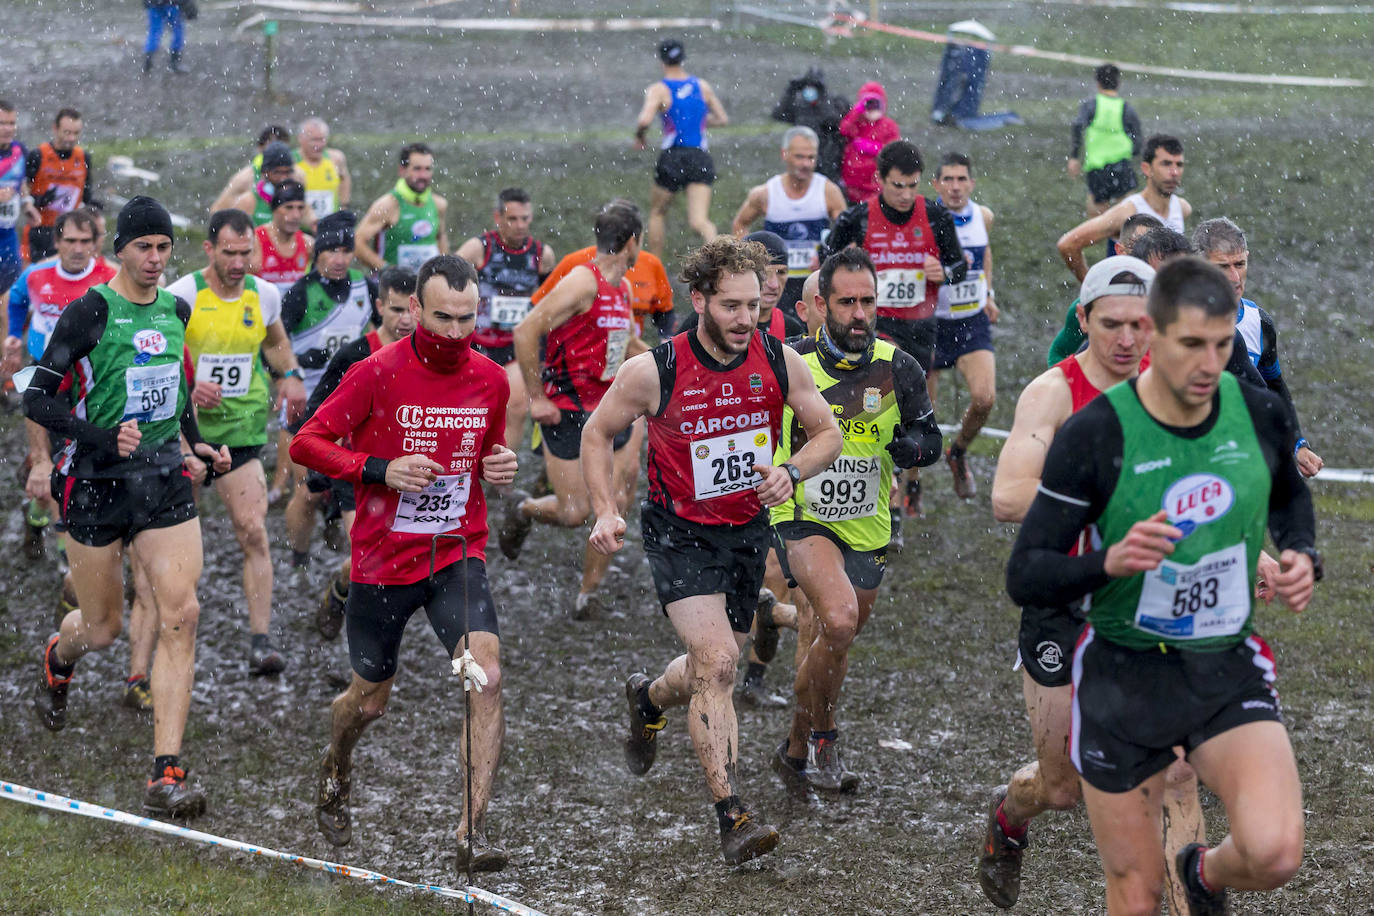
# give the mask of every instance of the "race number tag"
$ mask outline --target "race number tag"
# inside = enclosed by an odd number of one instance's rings
[[[126,385],[126,404],[122,420],[134,419],[140,422],[153,422],[169,419],[175,415],[177,403],[177,396],[182,370],[179,361],[168,364],[130,367],[125,371]]]
[[[804,483],[804,501],[806,511],[824,522],[837,522],[869,517],[877,515],[880,494],[881,464],[879,456],[858,457],[841,455],[830,466]]]
[[[751,488],[762,479],[753,469],[754,464],[771,464],[773,449],[770,429],[758,428],[696,441],[691,444],[693,474],[696,500],[705,500]]]
[[[984,271],[980,271],[974,276],[968,277],[964,282],[949,285],[949,301],[951,314],[956,314],[967,312],[975,312],[983,307],[986,297],[987,285]]]
[[[399,244],[397,248],[397,262],[396,266],[417,272],[425,262],[439,253],[437,245],[431,244]]]
[[[21,195],[16,191],[10,199],[0,204],[0,228],[13,228],[17,224],[22,205]]]
[[[607,335],[605,366],[600,377],[600,381],[608,381],[612,380],[624,360],[630,332],[628,328],[608,330]]]
[[[817,251],[816,243],[812,241],[787,241],[787,264],[789,271],[808,271],[812,269],[816,259]]]
[[[207,381],[220,385],[222,397],[240,397],[246,395],[250,388],[253,363],[253,354],[216,354],[204,353],[198,359],[196,369],[196,380]]]
[[[335,192],[331,190],[308,190],[305,195],[307,204],[317,218],[322,218],[332,213],[337,209],[335,205]]]
[[[513,328],[523,320],[531,309],[531,301],[529,297],[493,295],[490,299],[491,322],[495,326],[507,329]]]
[[[1179,564],[1164,559],[1157,570],[1145,574],[1135,619],[1136,628],[1150,634],[1180,640],[1189,640],[1234,635],[1242,630],[1251,612],[1250,591],[1246,549],[1243,543],[1208,554],[1192,565]]]
[[[922,302],[925,292],[925,281],[924,270],[912,269],[887,269],[878,274],[878,308],[899,309],[913,308]]]
[[[439,476],[431,485],[419,493],[401,493],[394,519],[391,527],[393,531],[400,533],[435,534],[450,531],[458,527],[465,514],[470,490],[470,474]]]

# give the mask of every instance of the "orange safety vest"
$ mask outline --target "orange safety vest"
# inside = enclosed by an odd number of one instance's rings
[[[50,142],[45,142],[38,147],[41,159],[37,174],[30,183],[30,193],[36,197],[40,196],[50,189],[56,189],[56,194],[50,203],[40,208],[40,225],[52,226],[61,214],[75,209],[81,205],[89,169],[89,162],[83,149],[76,146],[69,158],[60,158]]]

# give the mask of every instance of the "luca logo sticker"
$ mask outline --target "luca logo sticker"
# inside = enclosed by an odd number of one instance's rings
[[[1214,522],[1226,514],[1234,504],[1234,491],[1229,482],[1219,476],[1204,473],[1190,475],[1179,480],[1169,487],[1163,498],[1162,507],[1167,513],[1169,523],[1181,530],[1185,538],[1200,525]]]

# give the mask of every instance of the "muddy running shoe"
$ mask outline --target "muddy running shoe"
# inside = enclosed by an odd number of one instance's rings
[[[331,747],[327,749],[320,764],[319,781],[317,790],[316,823],[321,833],[330,844],[339,847],[348,845],[351,840],[351,813],[349,807],[351,792],[351,762],[346,762],[341,766],[336,763]]]
[[[505,849],[491,842],[482,827],[475,827],[471,837],[471,872],[491,872],[503,870],[510,860]],[[457,870],[460,876],[467,873],[469,866],[469,851],[466,830],[461,828],[458,833],[458,846],[456,858]]]
[[[754,649],[760,662],[768,665],[776,655],[780,634],[773,613],[778,602],[772,591],[766,588],[760,591],[757,604]]]
[[[902,511],[894,506],[890,511],[890,537],[888,549],[892,551],[899,552],[903,550],[905,545],[902,527]]]
[[[164,818],[195,818],[205,813],[207,805],[203,790],[187,781],[187,772],[179,766],[166,766],[161,776],[149,779],[146,785],[143,804],[145,811],[151,815]]]
[[[787,754],[789,741],[785,738],[777,749],[770,762],[772,768],[789,792],[795,795],[806,795],[810,786],[805,774],[805,760],[798,766]]]
[[[576,597],[573,609],[570,613],[571,619],[575,621],[588,621],[600,619],[602,615],[602,601],[597,593],[579,593]]]
[[[907,517],[925,518],[923,507],[921,483],[919,479],[907,481],[904,503],[904,512]]]
[[[498,541],[502,554],[511,561],[518,558],[523,544],[533,527],[533,520],[524,516],[519,509],[524,501],[530,497],[526,491],[512,488],[506,498],[507,504],[498,534]]]
[[[630,728],[625,744],[626,764],[633,775],[645,775],[653,765],[656,755],[656,738],[666,725],[666,717],[661,714],[652,720],[645,716],[641,708],[640,693],[647,690],[651,680],[646,674],[637,672],[627,678],[625,689],[628,703]]]
[[[248,663],[250,675],[273,675],[281,673],[287,666],[286,660],[282,654],[272,647],[265,637],[261,639],[255,638],[250,646]]]
[[[970,499],[976,494],[976,483],[969,469],[965,449],[957,446],[951,445],[946,454],[946,461],[953,475],[953,484],[956,495],[962,499]]]
[[[819,791],[834,793],[849,793],[857,790],[860,780],[859,775],[847,769],[842,762],[838,746],[838,739],[824,739],[810,738],[808,742],[808,754],[804,775],[809,784]]]
[[[148,678],[143,675],[125,682],[122,702],[124,707],[140,712],[150,712],[153,708],[153,702]]]
[[[755,821],[749,811],[741,807],[731,812],[732,827],[721,834],[721,845],[726,864],[733,867],[771,852],[778,844],[780,836],[775,828]]]
[[[344,624],[347,593],[346,588],[341,594],[339,588],[340,580],[336,577],[328,582],[323,596],[317,608],[314,620],[315,626],[322,637],[329,640],[337,638]]]
[[[59,634],[53,634],[45,646],[42,656],[40,676],[33,698],[34,705],[44,726],[51,731],[60,731],[65,727],[67,715],[67,692],[72,678],[70,674],[63,678],[57,678],[51,673],[50,656],[59,638]]]
[[[789,701],[785,696],[771,692],[762,678],[752,679],[746,676],[738,693],[739,700],[749,706],[756,708],[784,708],[790,705]]]
[[[1201,874],[1202,858],[1207,849],[1203,844],[1194,843],[1188,845],[1176,854],[1176,869],[1183,882],[1189,909],[1187,916],[1228,916],[1232,913],[1225,889],[1215,892],[1210,891],[1202,885]]]
[[[1011,908],[1019,897],[1022,856],[1028,845],[1028,831],[1017,840],[1007,836],[999,824],[998,811],[1007,793],[1008,787],[1004,785],[995,790],[987,820],[985,839],[978,865],[978,876],[980,885],[987,899],[999,908]]]

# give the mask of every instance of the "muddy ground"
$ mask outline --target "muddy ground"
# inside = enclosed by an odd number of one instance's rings
[[[654,772],[637,780],[622,769],[623,677],[633,669],[660,670],[678,647],[655,603],[635,525],[608,584],[611,612],[599,623],[571,623],[583,534],[537,530],[516,564],[494,556],[489,571],[502,619],[508,739],[491,824],[514,858],[510,870],[478,883],[551,913],[991,913],[972,876],[986,798],[1031,751],[1013,660],[1016,612],[999,588],[1013,529],[993,523],[988,505],[993,447],[973,459],[981,492],[969,505],[955,501],[942,467],[929,473],[928,519],[906,522],[907,549],[893,561],[872,622],[853,651],[841,716],[850,761],[865,779],[856,797],[807,806],[789,799],[765,764],[787,725],[785,714],[741,709],[742,781],[749,802],[784,832],[778,854],[734,872],[721,867],[712,814],[680,712],[671,715]],[[37,142],[58,105],[77,104],[98,157],[121,151],[165,178],[151,191],[196,220],[263,124],[323,113],[353,164],[359,205],[389,186],[394,149],[413,136],[435,136],[457,239],[480,230],[494,189],[519,180],[537,195],[539,232],[562,251],[587,243],[590,213],[616,193],[646,199],[651,157],[625,149],[641,87],[655,77],[654,35],[394,37],[325,26],[283,25],[278,97],[260,94],[260,37],[231,32],[247,12],[207,7],[191,31],[188,77],[136,75],[142,16],[136,4],[64,7],[48,2],[0,2],[5,28],[33,38],[9,44],[5,95],[20,106],[22,136]],[[1371,199],[1367,95],[1140,80],[1133,89],[1148,130],[1170,128],[1190,145],[1185,193],[1202,217],[1229,213],[1251,232],[1253,294],[1280,318],[1284,363],[1313,443],[1332,465],[1360,466],[1371,449],[1366,248],[1350,202]],[[984,109],[1017,108],[1030,123],[1008,134],[959,135],[925,126],[938,51],[922,45],[824,45],[810,34],[770,32],[689,35],[690,64],[715,82],[737,125],[717,134],[717,223],[726,223],[746,188],[773,170],[776,130],[765,117],[786,78],[819,61],[841,92],[875,76],[888,82],[895,115],[927,151],[966,148],[979,164],[980,198],[998,213],[999,402],[990,425],[1007,428],[1019,388],[1043,368],[1043,352],[1072,293],[1051,244],[1080,217],[1081,185],[1061,176],[1067,122],[1083,89],[1084,71],[1058,65],[998,62]],[[238,556],[226,517],[211,496],[204,505],[207,552],[197,682],[184,757],[211,794],[204,830],[315,856],[335,856],[312,826],[313,765],[327,737],[326,710],[346,653],[315,634],[308,617],[336,557],[320,544],[304,578],[279,565],[275,623],[293,664],[280,679],[249,678]],[[1367,583],[1374,504],[1362,490],[1317,484],[1330,579],[1306,616],[1262,610],[1262,627],[1278,648],[1284,702],[1307,792],[1308,857],[1296,881],[1274,897],[1238,897],[1237,913],[1368,913],[1372,722]],[[136,809],[152,724],[118,707],[126,646],[81,663],[67,731],[54,737],[38,727],[26,704],[39,643],[49,629],[58,567],[19,561],[20,514],[5,515],[0,565],[0,777],[125,809]],[[420,620],[408,631],[391,712],[369,732],[356,754],[355,842],[341,858],[407,879],[451,884],[460,783],[455,761],[463,701],[437,643]],[[1100,913],[1102,881],[1085,816],[1076,811],[1037,822],[1020,913]],[[1041,35],[1072,14],[1012,9],[993,24],[1008,35]],[[4,419],[0,450],[13,470],[22,436],[14,416]],[[947,385],[940,418],[955,419],[958,389]],[[179,248],[179,267],[199,267],[197,245]],[[689,244],[678,213],[669,250]],[[781,689],[792,665],[780,660],[769,679]],[[1228,24],[1218,40],[1242,44],[1245,30]],[[1220,812],[1209,806],[1213,840],[1225,832]],[[282,543],[281,517],[274,509],[269,530]],[[1284,70],[1286,47],[1264,66]]]

